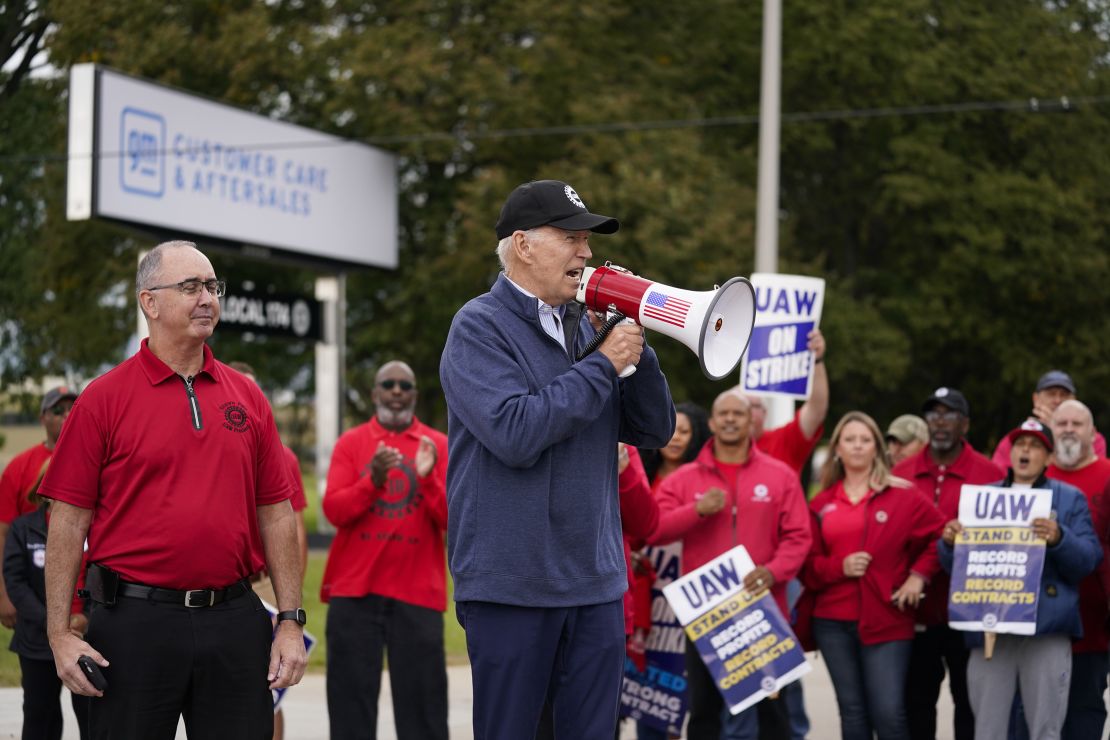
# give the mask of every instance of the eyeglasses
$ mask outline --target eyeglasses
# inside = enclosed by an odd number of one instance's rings
[[[956,422],[962,417],[962,413],[952,410],[943,412],[937,411],[928,411],[923,415],[927,422],[936,422],[940,421],[949,422]]]
[[[406,380],[401,380],[387,379],[379,382],[379,386],[386,390],[392,390],[395,386],[399,386],[402,391],[411,391],[414,387],[414,383]]]
[[[224,296],[226,289],[226,281],[213,279],[205,281],[197,279],[189,279],[177,283],[150,287],[145,290],[154,291],[169,288],[176,288],[183,294],[187,296],[193,296],[199,294],[202,288],[206,289],[211,295],[218,298]]]
[[[72,406],[55,406],[48,409],[49,413],[56,417],[63,417],[70,413]]]

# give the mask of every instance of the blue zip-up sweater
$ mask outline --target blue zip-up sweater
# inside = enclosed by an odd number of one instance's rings
[[[618,440],[638,447],[662,448],[673,434],[676,412],[655,352],[646,345],[635,374],[620,381],[611,362],[598,351],[577,362],[541,327],[536,299],[524,295],[501,274],[489,292],[468,302],[454,317],[441,360],[440,374],[448,408],[448,553],[456,601],[473,600],[534,607],[566,607],[610,602],[620,599],[627,586],[619,512],[617,460]],[[579,304],[567,304],[563,320],[568,345],[579,351],[596,334]]]
[[[1061,481],[1046,478],[1043,474],[1031,487],[1052,490],[1051,510],[1061,531],[1061,539],[1054,545],[1046,548],[1040,593],[1038,598],[1035,635],[1062,633],[1075,638],[1082,637],[1083,630],[1079,608],[1079,582],[1097,567],[1103,556],[1101,545],[1094,531],[1088,503],[1084,494],[1077,488]],[[946,571],[952,571],[955,550],[940,538],[937,548],[941,564]],[[973,648],[983,646],[983,633],[967,631],[964,635],[966,645]],[[1005,487],[1012,487],[1013,474],[1011,469],[1003,481],[986,485]]]

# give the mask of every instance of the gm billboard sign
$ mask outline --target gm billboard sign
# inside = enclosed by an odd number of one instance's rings
[[[741,385],[745,391],[765,395],[775,395],[794,398],[809,398],[815,359],[807,347],[807,333],[819,327],[825,286],[824,279],[803,276],[766,273],[754,273],[751,278],[756,297],[756,316],[752,336],[742,364]]]
[[[274,248],[322,261],[391,268],[397,265],[397,189],[396,158],[385,151],[282,122],[90,64],[82,64],[71,69],[67,214],[70,221],[102,217],[189,235]]]

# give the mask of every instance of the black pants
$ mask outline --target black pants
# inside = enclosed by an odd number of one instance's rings
[[[252,592],[212,607],[196,608],[122,597],[113,608],[94,603],[87,639],[111,664],[103,670],[108,686],[102,698],[92,698],[90,711],[91,738],[101,740],[174,740],[179,717],[183,715],[189,740],[270,740],[273,730],[273,701],[267,678],[272,632],[271,620],[258,597]]]
[[[687,638],[685,662],[688,689],[689,719],[687,734],[688,740],[717,740],[721,737],[723,712],[727,711],[721,693],[692,642]],[[781,694],[776,699],[767,698],[747,710],[757,712],[760,740],[788,740],[791,736],[788,710],[784,698]]]
[[[60,740],[63,733],[63,716],[59,698],[62,686],[53,660],[36,660],[20,655],[19,659],[21,670],[21,683],[23,691],[23,717],[22,740]],[[82,740],[87,739],[89,698],[71,693],[72,703]]]
[[[327,644],[327,703],[332,740],[374,740],[377,731],[378,705],[384,651],[387,655],[397,737],[401,740],[448,740],[447,712],[448,706],[443,612],[374,595],[359,598],[334,597],[330,600],[326,626]]]
[[[936,740],[936,706],[947,665],[950,689],[954,706],[954,740],[974,740],[974,718],[969,701],[967,687],[967,666],[969,654],[961,632],[953,631],[945,625],[935,625],[915,634],[911,656],[906,688],[906,712],[911,740]]]

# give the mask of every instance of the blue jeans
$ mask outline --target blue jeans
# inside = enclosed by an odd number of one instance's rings
[[[841,721],[842,740],[871,740],[874,732],[880,740],[905,740],[909,738],[904,705],[905,683],[913,641],[900,640],[865,646],[859,640],[857,622],[814,618],[813,632],[819,650],[823,656],[835,689]]]

